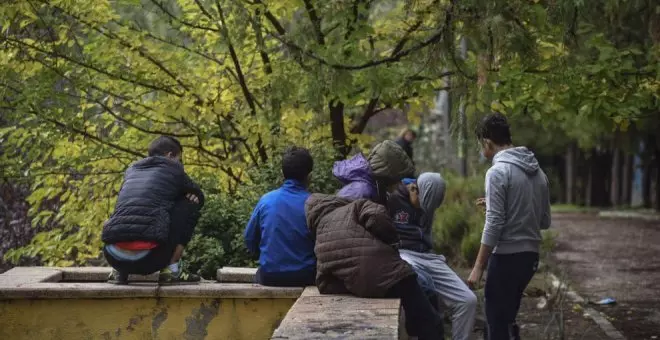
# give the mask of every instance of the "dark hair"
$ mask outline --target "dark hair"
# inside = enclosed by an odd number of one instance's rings
[[[492,113],[485,117],[477,127],[475,130],[478,140],[488,139],[500,146],[512,144],[510,129],[510,127],[506,118],[502,113]]]
[[[313,169],[313,159],[309,151],[303,147],[291,146],[285,150],[282,160],[282,171],[285,179],[291,179],[301,181],[305,181]]]
[[[413,136],[415,138],[417,138],[417,134],[416,131],[410,128],[405,128],[401,130],[399,134],[399,138],[404,138],[406,134],[410,132]]]
[[[149,146],[148,153],[149,156],[164,156],[171,152],[174,155],[178,155],[182,153],[183,149],[181,143],[175,138],[168,136],[161,136],[152,141]]]

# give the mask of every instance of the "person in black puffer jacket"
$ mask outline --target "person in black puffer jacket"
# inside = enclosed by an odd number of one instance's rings
[[[162,136],[152,142],[149,147],[148,157],[134,163],[126,171],[113,214],[103,225],[102,240],[105,244],[103,249],[106,260],[114,268],[109,281],[120,284],[126,284],[129,274],[147,275],[159,271],[159,283],[196,282],[200,280],[199,276],[180,272],[178,264],[184,249],[191,238],[204,202],[204,196],[199,186],[193,182],[185,172],[181,161],[183,150],[179,141],[172,137]]]

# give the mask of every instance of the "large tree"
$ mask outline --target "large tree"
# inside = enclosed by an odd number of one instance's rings
[[[0,77],[1,113],[6,124],[1,130],[3,172],[9,177],[29,180],[33,190],[30,199],[36,226],[54,220],[63,227],[37,236],[31,246],[16,254],[40,255],[51,264],[69,264],[61,259],[81,261],[98,255],[100,223],[109,215],[125,166],[143,155],[146,144],[158,134],[180,137],[185,147],[185,163],[194,177],[212,180],[214,188],[232,192],[251,179],[246,170],[262,167],[283,144],[294,143],[336,150],[341,158],[353,147],[369,140],[360,136],[369,120],[385,108],[406,106],[413,115],[440,89],[449,90],[452,96],[460,96],[469,119],[494,109],[515,117],[526,114],[546,128],[558,130],[586,146],[616,125],[626,125],[657,107],[658,77],[657,40],[643,48],[633,44],[621,46],[592,18],[600,10],[609,15],[654,9],[650,0],[621,8],[620,1],[606,0],[596,10],[577,0],[522,1],[386,0],[116,0],[15,0],[0,6]],[[464,58],[457,58],[456,46],[461,38],[469,46]],[[657,28],[657,10],[639,24]],[[58,209],[42,209],[46,200]],[[449,75],[452,89],[446,88]]]

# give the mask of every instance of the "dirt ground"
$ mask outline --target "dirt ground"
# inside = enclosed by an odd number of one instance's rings
[[[553,228],[556,232],[556,247],[550,261],[554,271],[567,280],[576,291],[587,300],[598,301],[607,297],[612,297],[618,302],[614,305],[594,307],[607,317],[627,339],[637,340],[652,339],[660,339],[660,223],[623,219],[607,219],[588,214],[563,214],[553,216]]]
[[[521,338],[527,340],[598,340],[607,339],[607,337],[592,319],[585,316],[583,311],[576,305],[567,301],[561,303],[556,299],[551,299],[543,308],[539,308],[539,303],[546,293],[550,296],[558,296],[552,285],[552,280],[547,271],[541,271],[536,274],[526,290],[517,319],[521,334]],[[483,312],[476,322],[474,339],[483,339]],[[458,275],[466,279],[469,274],[469,268],[457,268]],[[478,290],[477,294],[480,302],[479,311],[483,311],[483,290]],[[451,325],[446,322],[446,339],[450,339]]]

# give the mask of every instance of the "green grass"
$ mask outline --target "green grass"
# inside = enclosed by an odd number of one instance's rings
[[[564,204],[556,204],[551,206],[551,212],[554,213],[582,213],[597,212],[599,209],[591,207],[580,206],[576,205]]]

